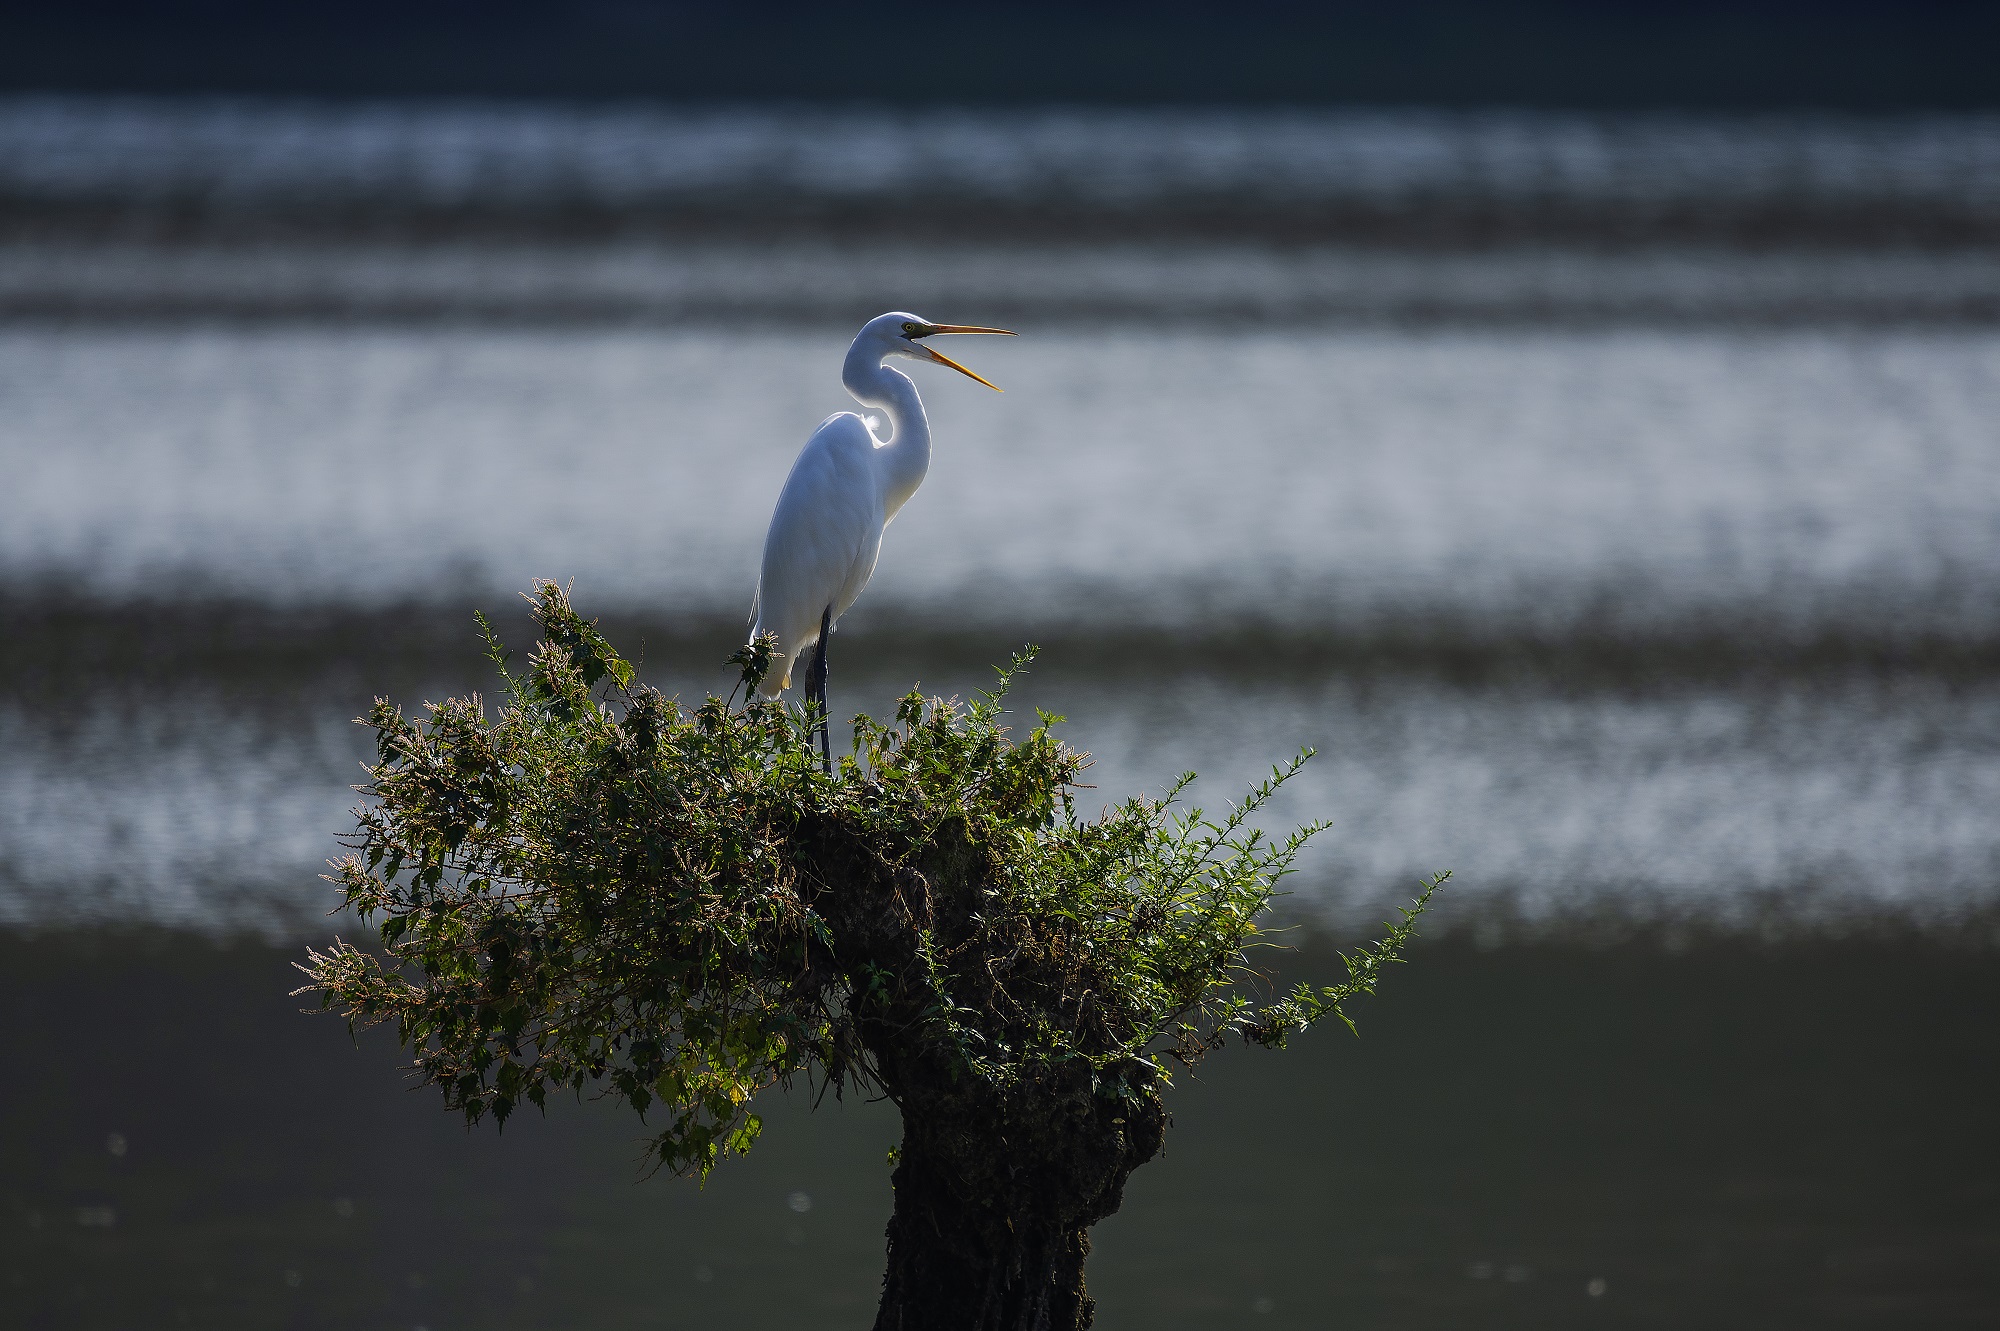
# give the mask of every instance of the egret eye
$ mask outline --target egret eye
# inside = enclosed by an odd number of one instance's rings
[[[905,336],[914,338],[920,334],[921,326],[917,323],[905,321],[902,326],[902,330]]]

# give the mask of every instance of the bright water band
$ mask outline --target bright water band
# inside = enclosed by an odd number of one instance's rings
[[[971,199],[990,205],[1281,214],[1290,207],[1390,209],[1436,215],[1471,204],[1659,219],[1792,214],[1796,225],[1854,224],[1857,211],[1888,211],[1902,221],[1989,227],[2000,221],[2000,116],[1485,112],[1421,110],[957,110],[927,105],[922,112],[733,106],[690,110],[426,102],[338,104],[231,99],[0,97],[0,200],[188,206],[217,215],[300,204],[341,211],[357,205],[524,213],[794,202],[928,205]]]
[[[1032,637],[1053,648],[1019,696],[1069,715],[1106,798],[1196,767],[1225,792],[1303,739],[1323,749],[1288,810],[1338,818],[1294,884],[1311,905],[1366,914],[1432,868],[1457,867],[1459,900],[1520,891],[1533,911],[1604,902],[1739,918],[1778,898],[1804,914],[1860,907],[1942,922],[1992,899],[2000,879],[2000,697],[1987,664],[2000,629],[1994,418],[2000,343],[1980,332],[1253,334],[1045,331],[982,344],[977,363],[1007,394],[937,373],[925,401],[946,447],[890,538],[923,557],[887,560],[841,635],[846,706],[880,711],[900,689],[982,687],[985,664]],[[282,642],[299,617],[352,624],[303,656],[236,646],[144,691],[86,671],[55,701],[18,672],[0,706],[0,914],[312,923],[325,905],[313,879],[349,804],[364,737],[345,723],[393,673],[418,697],[489,685],[475,658],[369,656],[384,607],[421,598],[424,619],[464,625],[471,606],[504,607],[532,575],[572,574],[585,609],[641,617],[647,676],[681,690],[714,685],[741,620],[765,519],[806,421],[847,404],[834,372],[852,331],[700,333],[16,328],[0,337],[11,481],[0,495],[0,558],[10,582],[108,625],[196,596],[139,638],[149,654],[225,631],[232,598]],[[1505,666],[1519,651],[1546,653],[1525,678]],[[1365,662],[1386,652],[1412,664],[1388,673]],[[1451,661],[1490,661],[1455,683]]]

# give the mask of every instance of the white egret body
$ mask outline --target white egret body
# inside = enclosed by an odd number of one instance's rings
[[[816,668],[824,670],[823,628],[838,622],[870,580],[878,559],[884,530],[925,479],[931,456],[932,434],[914,382],[886,363],[892,356],[945,365],[994,388],[977,374],[920,344],[920,338],[949,333],[1008,333],[1001,329],[935,324],[899,311],[882,315],[865,324],[849,349],[843,367],[842,384],[862,406],[880,412],[885,427],[879,433],[856,412],[839,412],[822,423],[803,447],[779,495],[764,547],[750,636],[775,635],[779,652],[759,691],[773,698],[789,686],[796,657],[808,647],[820,647]]]

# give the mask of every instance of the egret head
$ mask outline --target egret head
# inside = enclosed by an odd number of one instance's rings
[[[906,312],[891,312],[877,317],[864,326],[855,342],[853,352],[861,352],[876,357],[876,365],[892,355],[946,366],[998,391],[997,387],[976,373],[923,343],[923,339],[948,334],[989,334],[1014,336],[1010,330],[980,326],[936,324]]]

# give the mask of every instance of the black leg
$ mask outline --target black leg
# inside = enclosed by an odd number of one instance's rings
[[[818,730],[824,773],[831,775],[831,757],[828,721],[829,709],[827,692],[828,678],[828,644],[831,628],[831,609],[829,605],[823,612],[820,633],[811,672],[811,693],[816,694],[820,708]]]
[[[820,678],[820,654],[823,648],[822,644],[816,644],[813,657],[806,667],[803,682],[803,696],[806,718],[814,727],[809,733],[809,748],[817,728],[813,719],[824,711],[823,702],[819,696]]]

